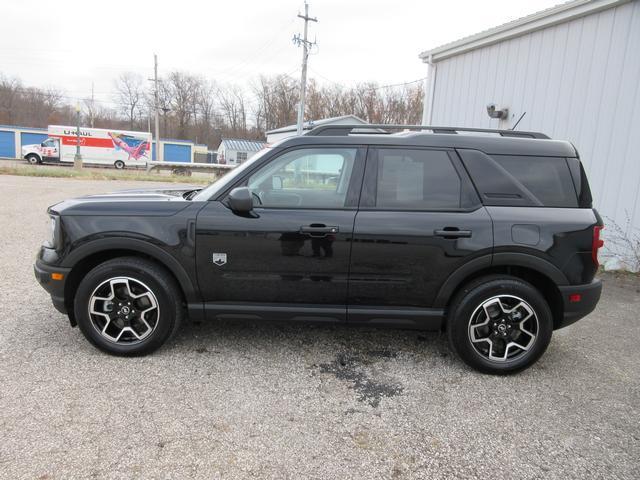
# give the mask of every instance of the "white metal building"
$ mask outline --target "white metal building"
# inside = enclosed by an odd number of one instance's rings
[[[242,163],[254,155],[263,148],[266,146],[265,142],[251,140],[237,139],[223,138],[217,150],[217,159],[218,163],[225,163],[230,165],[234,165]]]
[[[544,132],[552,138],[570,140],[579,151],[590,180],[595,206],[611,226],[613,222],[623,227],[630,221],[629,236],[640,235],[640,0],[575,0],[421,53],[420,58],[428,65],[423,124],[488,128],[511,128],[524,115],[516,129]],[[492,103],[509,110],[505,118],[501,120],[489,118],[487,105]]]

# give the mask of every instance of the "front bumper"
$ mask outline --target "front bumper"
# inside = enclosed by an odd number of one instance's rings
[[[65,304],[65,285],[68,275],[71,270],[70,268],[66,268],[48,265],[40,259],[37,259],[34,265],[34,273],[36,278],[40,284],[50,295],[55,308],[60,312],[66,314],[67,310]],[[51,275],[54,273],[62,274],[62,279],[58,280],[54,280]]]
[[[559,289],[562,297],[563,305],[563,315],[559,322],[554,326],[557,329],[565,327],[577,321],[592,312],[595,308],[600,298],[602,290],[602,282],[598,279],[594,279],[591,283],[582,285],[568,286],[560,286]]]

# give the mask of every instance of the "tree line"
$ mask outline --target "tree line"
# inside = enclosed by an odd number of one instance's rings
[[[159,83],[158,96],[161,134],[163,138],[188,139],[215,148],[223,137],[254,139],[264,139],[266,131],[295,123],[300,93],[298,80],[287,75],[260,76],[243,89],[237,85],[223,85],[196,75],[175,71],[163,77]],[[64,91],[54,88],[41,89],[24,85],[21,79],[0,75],[0,124],[34,127],[45,127],[50,124],[76,125],[76,104],[80,104],[82,125],[89,126],[146,131],[150,127],[153,132],[154,92],[153,85],[137,73],[122,73],[114,82],[111,102],[94,101],[90,98],[75,99],[65,95]],[[305,109],[305,120],[353,114],[371,123],[390,123],[413,124],[420,123],[423,97],[422,82],[417,82],[396,86],[380,86],[374,82],[367,82],[348,87],[335,84],[320,84],[315,78],[308,82]]]

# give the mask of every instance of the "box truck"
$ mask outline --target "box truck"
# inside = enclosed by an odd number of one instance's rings
[[[118,169],[122,169],[126,167],[146,167],[147,161],[151,161],[151,148],[152,138],[151,133],[108,129],[88,128],[80,128],[80,151],[84,164],[112,166]],[[77,127],[52,125],[48,127],[48,138],[40,144],[22,145],[22,157],[32,164],[49,163],[73,163],[78,141]]]

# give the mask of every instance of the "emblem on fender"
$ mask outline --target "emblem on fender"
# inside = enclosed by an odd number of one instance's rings
[[[227,262],[227,254],[225,253],[213,253],[212,256],[212,261],[214,265],[218,266],[222,266],[226,264]]]

